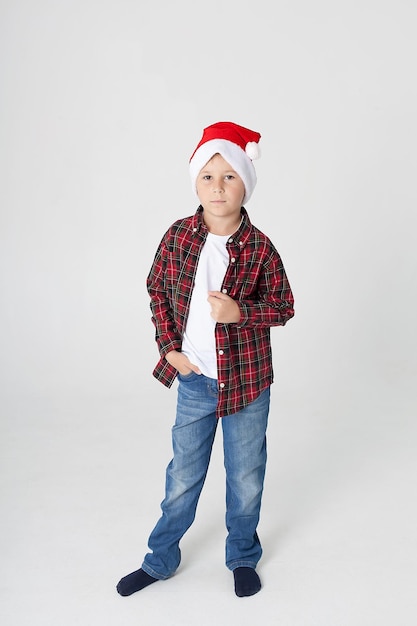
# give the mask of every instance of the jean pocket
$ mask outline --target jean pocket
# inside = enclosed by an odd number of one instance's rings
[[[182,374],[182,373],[178,371],[178,379],[182,381],[183,382],[189,381],[190,380],[196,376],[199,376],[192,370],[186,374]]]

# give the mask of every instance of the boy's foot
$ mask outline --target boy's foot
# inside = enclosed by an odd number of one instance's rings
[[[126,576],[120,580],[116,587],[119,594],[123,596],[128,596],[144,588],[159,580],[149,575],[144,571],[145,570],[140,569]]]
[[[235,592],[238,597],[244,597],[256,594],[261,588],[261,582],[259,577],[254,568],[246,567],[239,567],[233,570],[235,586]]]

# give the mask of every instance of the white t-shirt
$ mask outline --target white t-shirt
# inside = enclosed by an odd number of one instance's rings
[[[197,365],[205,376],[217,379],[217,367],[215,337],[214,330],[217,322],[210,316],[211,307],[207,300],[209,291],[220,291],[221,287],[229,262],[229,255],[225,244],[231,235],[222,236],[208,233],[206,241],[201,251],[195,278],[195,284],[191,298],[189,314],[182,344],[182,351],[189,359],[193,363]]]

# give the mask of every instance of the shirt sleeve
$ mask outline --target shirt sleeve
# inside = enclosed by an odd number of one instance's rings
[[[274,248],[269,257],[263,266],[257,281],[257,291],[253,298],[238,300],[241,312],[241,317],[236,326],[244,328],[256,327],[261,328],[276,326],[283,326],[290,319],[294,316],[294,297],[280,256]]]
[[[174,322],[172,308],[165,285],[165,277],[167,253],[167,248],[166,241],[169,234],[169,230],[162,240],[156,253],[151,269],[147,278],[147,289],[151,300],[150,305],[152,316],[152,321],[155,327],[155,338],[161,358],[173,350],[180,350],[182,343]]]

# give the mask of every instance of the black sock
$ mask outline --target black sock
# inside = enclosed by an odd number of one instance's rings
[[[261,588],[261,583],[258,575],[254,569],[249,567],[239,567],[235,569],[234,568],[233,572],[235,584],[235,592],[237,596],[241,597],[250,596],[256,594]]]
[[[159,580],[151,576],[141,569],[135,571],[121,579],[117,585],[117,590],[120,595],[124,596],[128,596],[136,592]]]

